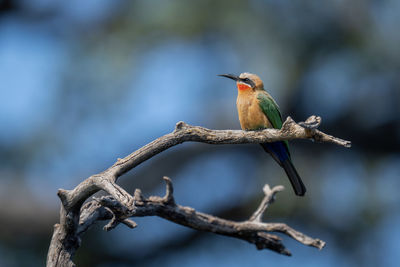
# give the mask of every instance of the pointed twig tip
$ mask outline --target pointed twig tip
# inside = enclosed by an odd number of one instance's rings
[[[184,128],[184,126],[185,128],[187,124],[185,122],[181,121],[179,121],[178,123],[177,121],[175,128],[175,132],[180,130]]]
[[[315,239],[315,243],[314,246],[320,250],[322,250],[325,246],[326,244],[327,243],[319,239]]]
[[[279,185],[274,187],[273,186],[272,191],[276,192],[280,192],[284,190],[286,188],[282,185]]]
[[[137,223],[134,221],[129,219],[125,219],[121,222],[130,228],[133,229],[137,227]]]
[[[166,193],[164,197],[163,198],[164,202],[171,204],[175,204],[174,198],[173,195],[173,190],[174,192],[172,181],[169,177],[165,176],[164,175],[163,179],[166,183]]]
[[[167,183],[170,182],[168,183],[172,183],[172,181],[169,177],[165,176],[163,176],[163,180]]]

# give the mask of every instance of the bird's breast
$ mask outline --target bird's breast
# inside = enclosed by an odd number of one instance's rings
[[[256,94],[244,94],[239,93],[237,100],[237,107],[241,128],[244,130],[252,130],[272,127],[272,126],[265,114],[262,111],[259,105],[259,101],[256,96]]]

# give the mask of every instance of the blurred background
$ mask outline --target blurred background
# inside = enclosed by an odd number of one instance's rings
[[[55,196],[58,188],[71,189],[90,175],[103,171],[116,161],[156,138],[172,131],[176,122],[181,121],[214,129],[240,129],[236,108],[236,90],[234,82],[215,76],[224,73],[254,72],[263,79],[266,88],[279,104],[284,118],[290,115],[298,122],[313,114],[323,116],[322,131],[353,142],[352,149],[306,141],[291,141],[292,158],[308,189],[304,199],[295,196],[282,169],[257,145],[213,145],[186,143],[168,150],[141,165],[119,179],[119,183],[130,192],[140,187],[146,196],[164,194],[163,175],[173,178],[177,203],[205,212],[235,220],[245,220],[251,215],[263,197],[262,188],[265,183],[286,187],[265,215],[265,221],[284,222],[304,233],[328,242],[322,251],[298,243],[284,236],[284,242],[294,255],[288,258],[269,251],[257,251],[253,245],[239,240],[195,231],[152,217],[136,219],[139,228],[131,230],[123,225],[108,233],[102,230],[102,222],[87,232],[75,258],[78,266],[263,266],[398,266],[400,259],[400,178],[400,0],[373,1],[284,1],[280,0],[218,1],[151,0],[143,1],[106,0],[64,1],[38,0],[0,0],[0,266],[44,266],[54,224],[58,221],[60,200]]]

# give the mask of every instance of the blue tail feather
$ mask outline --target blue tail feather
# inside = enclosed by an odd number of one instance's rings
[[[285,145],[282,141],[277,142],[267,143],[261,144],[265,151],[269,153],[278,163],[285,171],[295,192],[296,195],[302,196],[306,193],[306,189],[300,177],[292,163],[289,153]]]
[[[268,152],[273,156],[275,160],[277,160],[280,165],[289,158],[290,160],[290,157],[285,146],[283,142],[279,142],[265,143],[261,145],[268,151],[266,152]]]

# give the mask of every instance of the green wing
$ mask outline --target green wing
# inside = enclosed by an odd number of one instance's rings
[[[277,104],[270,95],[263,91],[258,94],[257,99],[259,100],[259,104],[261,109],[271,123],[274,129],[281,129],[282,125],[283,124],[281,115],[279,110],[279,106]],[[287,149],[287,150],[290,157],[289,146],[288,141],[283,141]]]

